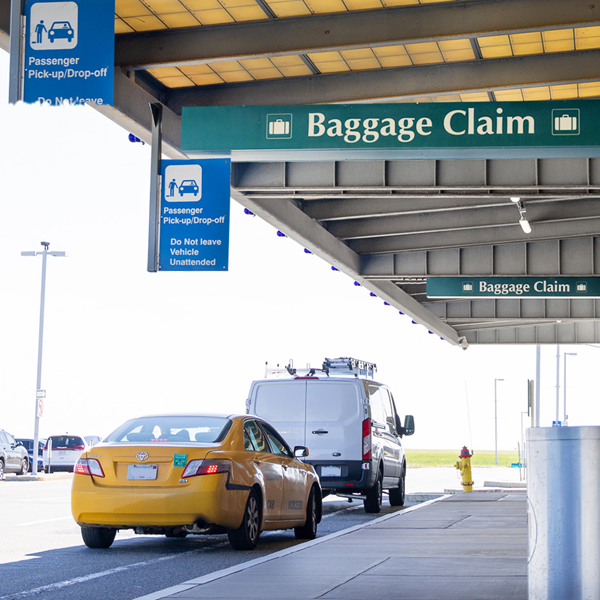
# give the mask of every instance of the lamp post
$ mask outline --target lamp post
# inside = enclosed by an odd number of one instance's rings
[[[564,396],[563,397],[563,403],[564,421],[563,425],[568,426],[567,405],[567,356],[577,356],[577,353],[570,353],[564,352],[563,383],[564,388],[563,392]]]
[[[33,256],[42,255],[42,270],[41,289],[40,312],[39,328],[38,351],[36,393],[35,418],[33,450],[33,463],[31,467],[33,476],[37,474],[38,458],[39,432],[39,420],[40,416],[39,405],[40,397],[37,396],[41,390],[42,356],[43,342],[43,332],[44,316],[45,298],[46,270],[47,256],[66,257],[65,251],[49,251],[49,242],[40,242],[44,249],[43,251],[22,251],[21,256]]]
[[[494,380],[495,382],[494,390],[495,412],[495,464],[498,465],[498,439],[497,418],[497,381],[504,381],[504,379],[498,379],[498,378]]]

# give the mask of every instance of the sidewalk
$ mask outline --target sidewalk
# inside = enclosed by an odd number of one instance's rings
[[[254,560],[145,596],[141,600],[179,599],[226,600],[252,599],[269,600],[363,600],[368,597],[382,600],[527,600],[527,530],[526,495],[522,493],[476,492],[466,494],[461,492],[407,508],[362,525],[299,545],[260,559]]]

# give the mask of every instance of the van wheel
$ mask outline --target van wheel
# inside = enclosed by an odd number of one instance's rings
[[[366,491],[366,497],[364,500],[365,513],[377,513],[381,512],[383,491],[382,486],[382,473],[380,472],[374,485],[374,486]]]
[[[389,501],[391,506],[404,506],[405,500],[405,474],[404,471],[400,479],[398,487],[389,490]]]

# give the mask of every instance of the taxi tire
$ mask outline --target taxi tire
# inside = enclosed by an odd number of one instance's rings
[[[366,513],[377,513],[381,512],[383,491],[383,478],[380,470],[374,486],[366,491],[366,496],[364,500],[364,508]]]
[[[253,488],[250,492],[245,508],[241,526],[237,529],[231,529],[227,531],[228,538],[231,546],[236,550],[251,550],[256,547],[260,533],[260,528],[261,520],[259,494]]]
[[[115,529],[100,527],[81,527],[81,532],[83,540],[87,547],[97,549],[105,549],[111,546],[115,538],[117,530]]]
[[[317,532],[317,523],[318,519],[317,514],[317,505],[315,493],[315,488],[313,487],[310,493],[307,505],[307,516],[305,524],[303,526],[294,528],[295,535],[296,539],[315,539]]]

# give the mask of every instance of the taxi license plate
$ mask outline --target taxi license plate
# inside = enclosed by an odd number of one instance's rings
[[[340,477],[341,475],[341,467],[337,466],[322,466],[321,469],[321,476],[324,477]]]
[[[155,480],[157,477],[157,473],[158,465],[141,465],[129,464],[127,472],[127,480]]]

